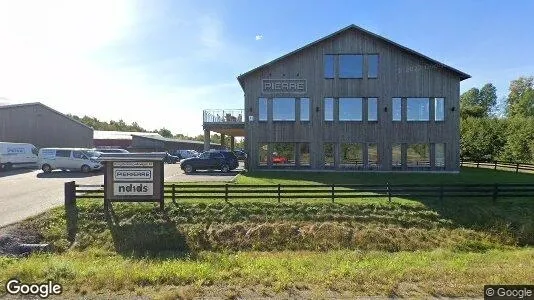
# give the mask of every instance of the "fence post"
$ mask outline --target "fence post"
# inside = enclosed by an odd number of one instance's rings
[[[477,160],[476,168],[479,168],[479,162]]]
[[[519,163],[516,163],[516,168],[515,172],[518,173],[519,169]]]
[[[335,184],[332,184],[331,187],[331,200],[333,204],[335,201]]]
[[[461,160],[460,163],[460,167],[463,167],[463,160]]]
[[[391,190],[389,182],[388,183],[387,181],[386,186],[388,197],[388,201],[391,202]]]
[[[225,202],[228,202],[229,195],[228,194],[228,184],[225,184]]]
[[[494,170],[498,169],[497,168],[497,161],[495,161],[494,164]]]
[[[173,183],[172,186],[172,200],[174,204],[176,201],[176,194],[175,183]]]
[[[281,184],[278,184],[277,189],[277,196],[278,196],[277,198],[279,204],[281,201]]]
[[[498,195],[498,184],[496,183],[494,184],[493,197],[493,202],[495,205]]]
[[[443,204],[444,189],[443,184],[440,184],[439,195],[439,199],[441,203],[442,206]]]
[[[65,182],[64,187],[65,202],[65,206],[76,206],[76,185],[75,181],[71,181],[69,182]]]

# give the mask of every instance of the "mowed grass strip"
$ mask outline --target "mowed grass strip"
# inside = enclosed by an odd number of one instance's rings
[[[425,252],[398,252],[394,253],[346,251],[314,252],[259,252],[223,253],[201,252],[195,258],[172,259],[132,259],[105,252],[70,252],[63,255],[34,255],[24,259],[0,258],[0,281],[4,282],[10,278],[18,278],[24,282],[44,282],[49,279],[59,282],[68,290],[85,290],[116,291],[151,286],[196,284],[202,287],[220,283],[229,286],[263,286],[278,291],[291,288],[349,291],[355,295],[406,296],[429,296],[468,297],[481,296],[483,285],[491,283],[508,284],[522,284],[534,281],[534,248],[508,251],[494,250],[482,253],[451,252],[442,250]]]

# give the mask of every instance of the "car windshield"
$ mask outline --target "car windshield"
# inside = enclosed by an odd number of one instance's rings
[[[89,151],[85,151],[83,152],[86,156],[90,158],[95,157],[99,157],[101,154],[101,152],[90,150]]]

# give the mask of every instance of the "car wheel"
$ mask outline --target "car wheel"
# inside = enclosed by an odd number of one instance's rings
[[[192,166],[188,164],[184,166],[184,169],[185,173],[192,173],[194,170]]]
[[[227,164],[223,164],[220,169],[221,171],[225,173],[230,171],[230,169],[228,165]]]
[[[82,173],[87,173],[91,170],[89,166],[87,165],[82,165],[81,169]]]
[[[51,173],[52,169],[50,165],[46,164],[45,163],[42,167],[42,171],[45,173]]]
[[[4,165],[4,170],[7,171],[11,170],[12,168],[12,164],[10,163],[8,163]]]

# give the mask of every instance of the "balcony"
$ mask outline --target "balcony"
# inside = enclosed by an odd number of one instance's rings
[[[210,123],[223,123],[221,124],[231,123],[244,124],[244,109],[213,109],[211,110],[203,110],[203,124]]]

